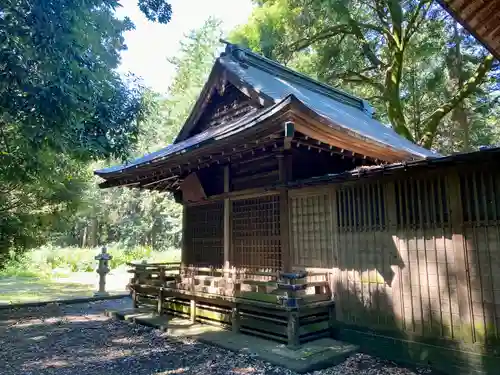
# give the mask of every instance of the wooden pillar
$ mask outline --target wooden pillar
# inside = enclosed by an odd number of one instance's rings
[[[287,347],[291,349],[296,349],[300,346],[299,333],[299,311],[290,311],[288,317],[287,336]]]
[[[224,200],[224,262],[223,267],[225,271],[223,276],[227,279],[229,275],[230,262],[232,262],[231,255],[231,203],[230,199],[226,197]],[[230,166],[226,165],[224,168],[224,193],[229,193],[230,189]]]
[[[279,169],[279,179],[282,186],[279,188],[280,198],[280,222],[281,244],[282,267],[284,272],[290,272],[292,269],[292,265],[290,249],[289,212],[289,205],[288,188],[286,184],[289,180],[291,176],[291,155],[286,149],[282,154],[278,155]]]
[[[472,319],[471,298],[468,275],[470,270],[466,255],[466,251],[464,235],[464,227],[463,210],[460,187],[460,180],[457,169],[454,169],[448,173],[446,185],[449,199],[449,211],[452,230],[452,237],[453,249],[455,260],[455,273],[457,281],[457,292],[459,312],[461,325],[469,330],[468,332],[461,332],[462,339],[466,341],[471,342],[475,332],[471,323]]]
[[[182,275],[184,269],[187,265],[188,258],[187,233],[187,208],[186,204],[183,205],[182,222],[182,234],[181,255],[181,273]]]
[[[190,319],[192,323],[195,323],[196,321],[196,302],[195,300],[191,300],[190,303]]]

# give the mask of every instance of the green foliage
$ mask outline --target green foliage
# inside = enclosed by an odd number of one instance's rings
[[[158,22],[164,24],[168,23],[171,19],[172,11],[171,5],[163,0],[140,0],[138,3],[139,8],[144,14],[148,20]]]
[[[116,18],[114,12],[119,5],[117,0],[33,0],[5,0],[0,11],[0,239],[0,263],[7,258],[10,250],[21,251],[45,243],[54,229],[61,231],[66,224],[61,218],[69,218],[78,208],[78,198],[84,190],[90,177],[87,166],[90,161],[100,158],[124,159],[135,147],[139,133],[139,125],[151,111],[148,98],[134,77],[121,78],[116,71],[121,53],[125,48],[123,33],[134,28],[130,20]],[[165,1],[140,0],[139,5],[148,18],[164,23],[170,19],[171,9]]]
[[[123,251],[145,246],[153,251],[166,251],[172,248],[179,248],[181,239],[182,207],[174,202],[170,194],[133,189],[117,188],[102,190],[98,188],[99,178],[87,178],[86,186],[81,192],[81,203],[73,214],[60,217],[61,228],[52,234],[51,242],[63,246],[95,247],[100,244],[119,242]],[[171,85],[168,97],[164,99],[153,93],[147,91],[143,99],[148,106],[148,115],[139,124],[139,131],[137,156],[156,150],[172,142],[187,117],[205,82],[215,59],[216,50],[221,36],[220,22],[209,18],[201,28],[190,33],[182,44],[180,53],[169,61],[176,67],[176,75]],[[103,161],[86,166],[87,173],[103,166]]]
[[[230,40],[244,45],[334,86],[341,87],[369,100],[375,105],[379,119],[390,123],[397,132],[415,142],[446,152],[470,149],[479,146],[478,142],[493,142],[491,127],[493,123],[487,123],[486,116],[478,116],[472,121],[473,113],[481,112],[485,103],[492,102],[491,94],[497,90],[498,78],[497,66],[492,64],[492,59],[476,40],[456,26],[455,21],[437,4],[429,0],[415,0],[399,2],[390,0],[351,1],[343,0],[266,0],[259,3],[248,23],[235,30]]]
[[[0,73],[0,102],[3,151],[10,155],[25,168],[36,162],[36,158],[30,158],[11,141],[13,137],[20,137],[32,151],[47,150],[71,155],[83,159],[113,155],[122,157],[126,155],[137,133],[137,119],[141,114],[141,91],[136,85],[129,85],[121,79],[115,70],[120,60],[119,53],[126,48],[122,34],[134,26],[128,19],[120,20],[114,17],[114,10],[119,3],[115,1],[83,1],[9,0],[4,4],[0,21],[0,61],[3,67]]]
[[[11,259],[0,272],[0,276],[34,277],[49,278],[56,274],[76,272],[94,272],[97,266],[97,262],[94,258],[101,251],[97,248],[61,247],[46,245],[27,252],[20,257]],[[110,262],[110,268],[115,269],[126,265],[126,263],[146,261],[151,262],[173,262],[180,261],[180,252],[175,249],[169,249],[168,251],[158,252],[153,251],[150,247],[144,246],[139,246],[131,248],[127,248],[120,244],[113,244],[109,247],[108,252],[113,258]]]

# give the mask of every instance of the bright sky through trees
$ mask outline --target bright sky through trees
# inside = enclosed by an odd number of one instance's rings
[[[160,93],[166,92],[174,74],[173,66],[165,58],[174,56],[178,49],[180,40],[191,30],[199,28],[207,18],[211,16],[220,19],[223,23],[222,28],[227,33],[237,25],[245,23],[252,10],[252,0],[171,0],[173,11],[172,20],[166,25],[149,22],[137,7],[137,0],[121,0],[123,7],[117,11],[120,17],[128,16],[136,26],[135,30],[125,32],[125,41],[129,50],[122,52],[122,63],[120,69],[121,73],[131,72],[138,76],[143,78],[145,84]]]

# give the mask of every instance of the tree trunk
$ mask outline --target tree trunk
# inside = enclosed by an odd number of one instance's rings
[[[413,138],[406,124],[406,121],[404,116],[400,93],[400,88],[402,76],[403,64],[403,52],[394,43],[390,46],[393,49],[391,66],[386,70],[385,87],[386,107],[389,119],[394,129],[397,133],[410,140],[413,141]]]
[[[459,138],[461,140],[460,145],[460,150],[465,152],[470,150],[470,124],[465,106],[463,102],[462,102],[453,110],[452,115],[452,119],[459,133],[460,133]]]
[[[85,248],[87,244],[87,233],[88,227],[86,224],[83,231],[82,240],[82,245],[81,243],[82,248]]]
[[[90,242],[90,244],[91,247],[96,247],[97,245],[97,236],[98,226],[98,222],[96,217],[93,217],[91,220]]]

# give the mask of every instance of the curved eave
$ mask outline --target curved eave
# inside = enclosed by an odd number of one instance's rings
[[[221,145],[237,145],[243,143],[245,137],[250,137],[258,131],[262,134],[270,135],[276,132],[285,121],[290,120],[294,122],[297,131],[326,144],[343,149],[384,162],[389,163],[427,158],[428,155],[415,153],[408,149],[399,149],[392,146],[353,131],[335,122],[311,108],[293,95],[289,96],[273,106],[260,111],[253,116],[230,124],[210,129],[205,132],[153,154],[155,157],[145,156],[128,165],[95,171],[94,173],[107,180],[99,185],[103,188],[114,186],[132,186],[141,187],[141,180],[145,175],[149,178],[165,179],[181,173],[182,166],[197,158],[212,157],[211,153],[221,149]],[[275,123],[275,128],[271,127],[271,123]]]

